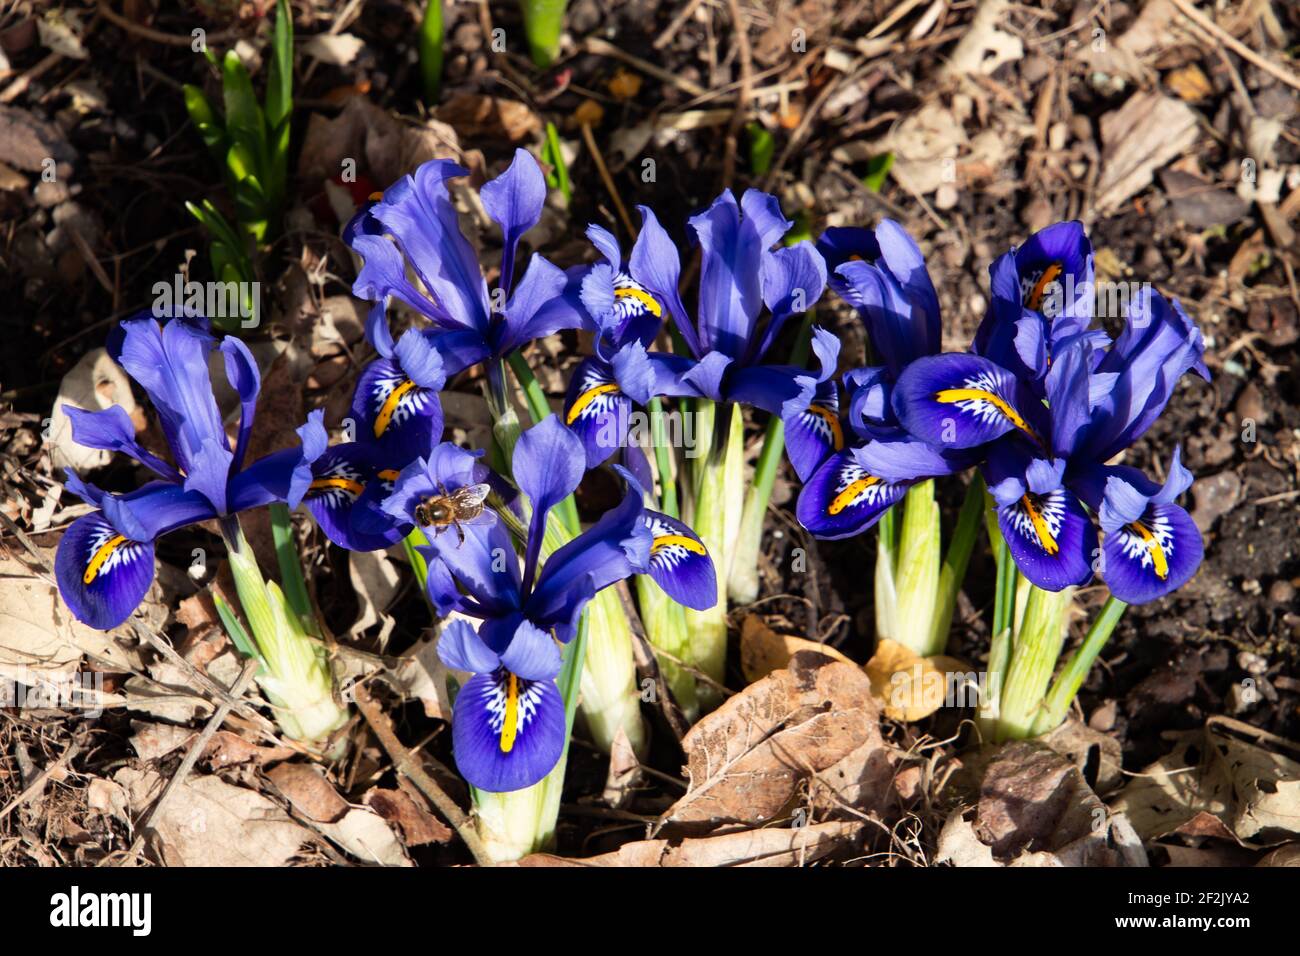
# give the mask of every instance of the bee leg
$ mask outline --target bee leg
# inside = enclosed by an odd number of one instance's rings
[[[465,535],[462,527],[459,522],[455,522],[454,526],[456,529],[458,537],[458,547],[463,546],[465,539]]]

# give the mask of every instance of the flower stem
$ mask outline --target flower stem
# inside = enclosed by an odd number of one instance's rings
[[[323,744],[348,719],[347,709],[336,698],[326,648],[304,626],[277,585],[265,581],[236,517],[222,518],[220,524],[237,593],[262,665],[257,680],[274,708],[277,721],[289,737],[311,745]]]
[[[897,613],[893,638],[920,656],[931,656],[943,650],[933,646],[934,621],[940,576],[941,554],[940,513],[934,492],[934,480],[928,479],[909,488],[905,496],[896,563]]]
[[[319,630],[293,537],[291,517],[287,505],[282,502],[275,502],[269,505],[269,513],[277,559],[280,570],[283,590],[288,604],[297,615],[304,629],[315,636],[320,637]]]
[[[731,600],[738,605],[754,603],[758,594],[758,556],[761,546],[764,521],[776,474],[784,448],[784,422],[777,416],[772,416],[767,423],[764,441],[755,470],[753,481],[745,500],[734,551],[731,557],[731,568],[728,579],[728,593]]]
[[[516,350],[510,354],[508,361],[524,393],[534,425],[552,414],[551,408],[535,376],[522,353]],[[570,495],[557,506],[558,512],[571,533],[576,535],[581,529],[575,499]]]
[[[784,424],[779,415],[772,415],[767,424],[764,440],[751,485],[745,499],[729,575],[728,590],[731,601],[740,605],[753,603],[758,595],[758,560],[767,508],[784,448]],[[810,331],[814,313],[811,308],[804,315],[790,355],[790,365],[802,368],[810,351]]]
[[[663,420],[662,402],[658,396],[652,396],[646,406],[651,419],[652,437],[660,490],[659,499],[659,510],[671,517],[677,518],[680,514],[679,508],[676,477],[673,468],[671,451],[667,444]]]
[[[653,646],[665,652],[658,660],[659,668],[668,687],[687,720],[693,721],[698,718],[700,709],[695,676],[675,661],[688,659],[690,655],[690,636],[686,623],[684,608],[668,597],[649,575],[637,575],[636,582],[639,607],[647,636]]]
[[[930,644],[934,654],[942,653],[946,647],[957,597],[965,577],[974,543],[978,536],[981,516],[984,508],[985,484],[982,475],[976,472],[968,486],[940,573]]]
[[[1001,695],[996,740],[1022,739],[1033,735],[1033,730],[1044,705],[1044,699],[1065,639],[1066,617],[1073,595],[1073,587],[1052,593],[1030,584],[1022,621],[1016,631]]]
[[[705,611],[686,609],[685,616],[690,638],[690,653],[682,660],[687,666],[695,667],[717,683],[724,681],[727,634],[727,582],[734,538],[738,527],[743,497],[743,424],[736,408],[729,404],[719,406],[705,398],[697,401],[698,433],[709,441],[707,453],[695,459],[695,510],[691,525],[704,543],[715,566],[718,587],[717,604]],[[716,691],[706,686],[699,689],[703,710],[715,703]]]
[[[1094,662],[1127,608],[1126,603],[1111,595],[1092,624],[1081,645],[1068,660],[1045,698],[1044,705],[1033,727],[1034,735],[1044,734],[1053,730],[1063,722],[1071,704]]]

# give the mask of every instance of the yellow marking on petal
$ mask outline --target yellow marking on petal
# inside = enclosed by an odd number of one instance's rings
[[[680,546],[693,553],[701,555],[707,555],[705,547],[699,542],[687,536],[674,534],[655,536],[652,543],[651,556],[664,549],[674,546]]]
[[[96,550],[83,575],[83,584],[89,585],[94,581],[103,565],[117,549],[127,541],[126,537],[119,534],[109,539]]]
[[[1056,555],[1059,551],[1059,546],[1052,534],[1041,512],[1035,505],[1029,496],[1022,496],[1022,503],[1034,528],[1040,544],[1048,555]]]
[[[379,439],[387,429],[401,401],[406,395],[417,387],[413,380],[407,379],[400,384],[387,396],[374,423],[374,436]]]
[[[513,673],[509,672],[505,714],[500,739],[500,750],[504,753],[509,753],[514,745],[517,731],[518,707],[518,678]]]
[[[658,319],[662,314],[662,308],[654,297],[649,293],[642,289],[630,287],[616,288],[614,294],[616,299],[631,298],[639,302],[654,316]]]
[[[382,480],[387,481],[395,481],[399,475],[399,471],[395,469],[385,469],[378,472],[377,476]]]
[[[844,443],[842,427],[837,415],[827,408],[812,403],[806,411],[821,418],[827,423],[831,431],[834,450],[838,451],[842,450]]]
[[[1144,544],[1152,557],[1155,571],[1160,580],[1166,580],[1168,576],[1168,566],[1167,557],[1163,548],[1157,539],[1152,533],[1141,521],[1131,523],[1128,527],[1142,538]]]
[[[364,490],[363,486],[358,482],[343,477],[330,477],[313,480],[309,487],[309,492],[316,491],[323,491],[331,489],[341,489],[355,495],[360,495]]]
[[[1053,262],[1045,270],[1032,289],[1026,303],[1027,307],[1036,311],[1040,310],[1042,302],[1045,296],[1048,286],[1058,278],[1063,270],[1061,263]]]
[[[837,515],[850,505],[865,490],[882,480],[877,476],[869,475],[852,482],[832,500],[827,509],[828,515]]]
[[[578,419],[586,408],[600,395],[619,391],[619,386],[612,382],[598,385],[581,393],[570,410],[566,417],[566,424],[571,425]]]
[[[1011,422],[1015,427],[1023,431],[1038,443],[1042,444],[1039,438],[1015,409],[1006,401],[999,396],[988,390],[972,388],[957,388],[955,389],[944,389],[935,393],[934,398],[938,402],[948,404],[971,400],[989,402]]]

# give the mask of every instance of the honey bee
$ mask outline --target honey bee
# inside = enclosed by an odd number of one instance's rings
[[[486,482],[462,487],[450,492],[439,483],[440,494],[427,496],[420,500],[414,510],[414,518],[423,527],[435,529],[434,534],[440,534],[446,527],[455,527],[458,537],[458,546],[464,542],[465,536],[460,522],[473,520],[482,513],[485,500],[492,489]]]

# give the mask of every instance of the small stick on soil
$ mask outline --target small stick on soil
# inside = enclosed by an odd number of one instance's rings
[[[166,33],[134,22],[111,9],[107,0],[98,0],[98,12],[107,20],[122,29],[137,36],[159,43],[175,46],[191,47],[195,38],[190,35],[178,35]],[[240,38],[237,32],[229,30],[207,36],[205,40],[206,44],[221,44]]]
[[[1290,71],[1255,52],[1228,33],[1193,7],[1185,0],[1169,0],[1183,16],[1210,34],[1234,52],[1277,79],[1296,89],[1300,89],[1300,78]]]
[[[175,793],[187,778],[207,744],[222,724],[232,708],[233,702],[240,698],[253,678],[260,665],[257,661],[251,659],[245,662],[243,669],[229,693],[229,700],[222,702],[189,748],[179,767],[168,782],[133,841],[125,858],[117,865],[122,866],[131,865],[139,853],[148,834]]]
[[[598,56],[606,56],[620,60],[648,75],[674,86],[695,97],[704,95],[707,91],[697,84],[647,61],[626,52],[613,44],[596,37],[587,37],[583,44],[586,51]]]
[[[388,718],[370,696],[366,688],[357,685],[354,692],[354,699],[358,708],[392,761],[395,769],[409,779],[438,809],[457,831],[478,864],[489,867],[492,863],[469,818],[447,794],[423,769],[397,737]]]
[[[27,787],[0,810],[0,822],[16,808],[39,793],[43,788],[45,783],[52,774],[67,763],[80,752],[81,746],[79,742],[73,741],[63,752],[59,757],[39,772]]]
[[[654,49],[661,50],[668,44],[685,23],[695,12],[704,0],[691,0],[673,19],[668,26],[652,44]]]
[[[602,155],[596,143],[589,124],[583,123],[581,127],[582,136],[599,174],[614,203],[620,218],[629,236],[634,239],[637,232],[623,203],[605,163]]]

